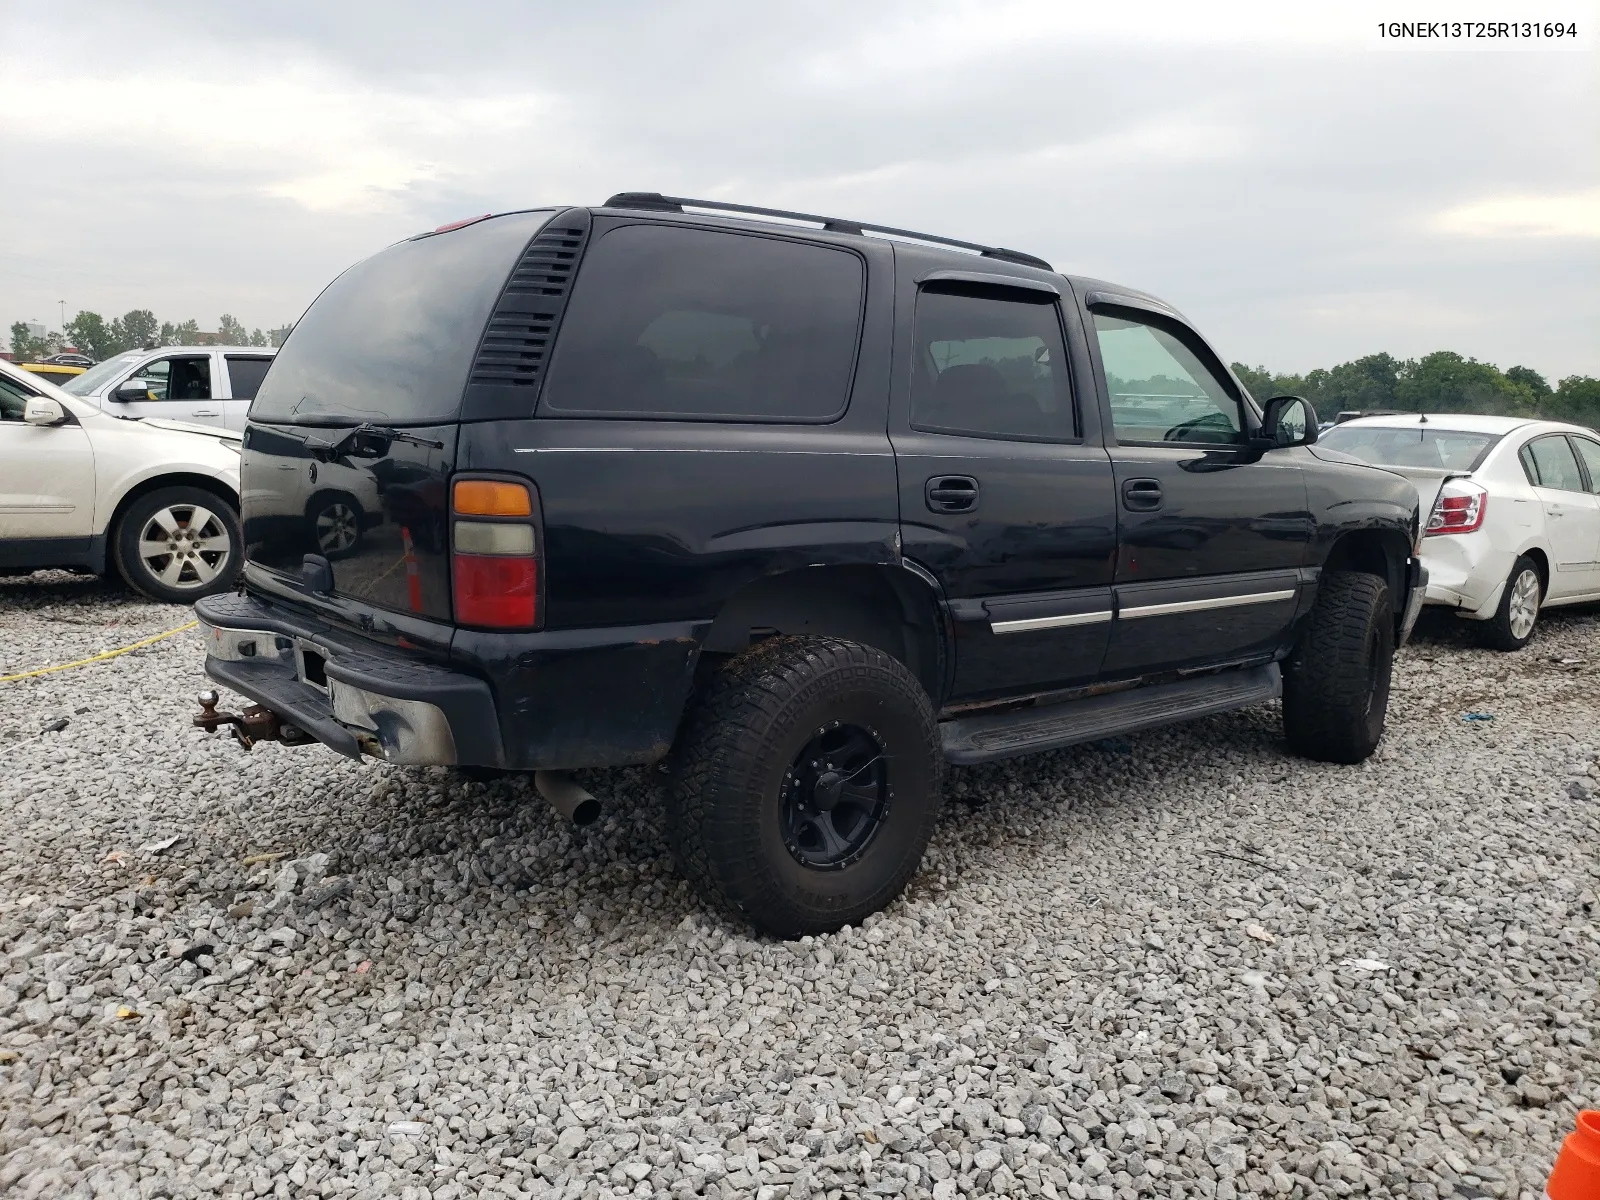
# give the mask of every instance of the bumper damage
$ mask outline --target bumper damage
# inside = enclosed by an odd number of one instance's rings
[[[493,696],[485,682],[437,665],[395,655],[380,656],[237,596],[218,596],[195,606],[207,647],[206,675],[256,703],[239,716],[216,711],[214,693],[204,694],[194,724],[209,731],[228,726],[245,747],[264,739],[299,745],[315,740],[352,759],[370,755],[395,764],[504,766]]]

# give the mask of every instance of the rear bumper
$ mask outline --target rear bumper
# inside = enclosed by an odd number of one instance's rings
[[[205,598],[195,605],[208,649],[206,672],[210,678],[266,707],[337,752],[359,758],[364,752],[399,764],[504,766],[505,760],[492,691],[484,681],[374,645],[360,647],[322,623],[234,593]]]
[[[296,603],[252,592],[208,597],[194,606],[208,640],[207,673],[213,680],[248,697],[344,755],[371,754],[399,764],[497,767],[520,770],[628,766],[657,761],[669,751],[688,698],[707,622],[516,633],[494,633],[444,627],[439,649],[448,644],[449,665],[429,661],[392,643],[406,640],[392,624],[376,619],[377,636],[367,638]],[[325,674],[325,686],[307,680],[306,652]]]
[[[1470,534],[1433,536],[1424,540],[1424,553],[1429,571],[1427,603],[1449,607],[1470,618],[1486,618],[1493,615],[1517,554],[1496,544],[1487,529]]]

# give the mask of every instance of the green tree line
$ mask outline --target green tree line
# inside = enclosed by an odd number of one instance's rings
[[[108,320],[98,313],[82,310],[59,331],[51,331],[42,337],[33,337],[24,322],[13,323],[10,329],[11,352],[21,361],[46,357],[71,347],[97,360],[103,360],[125,351],[150,346],[195,345],[202,331],[194,318],[177,323],[159,321],[151,310],[136,309]],[[268,346],[273,344],[271,336],[260,329],[249,330],[231,314],[223,314],[218,321],[218,344],[233,345]]]
[[[1282,394],[1300,395],[1311,401],[1322,419],[1330,419],[1339,411],[1389,409],[1413,412],[1458,412],[1547,418],[1600,427],[1600,379],[1576,374],[1562,379],[1553,387],[1539,371],[1519,365],[1505,370],[1450,351],[1438,351],[1416,359],[1399,360],[1387,353],[1374,354],[1302,375],[1271,373],[1266,367],[1232,363],[1235,373],[1259,400]]]

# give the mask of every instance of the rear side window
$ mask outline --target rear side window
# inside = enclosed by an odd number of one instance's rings
[[[353,424],[369,421],[400,425],[452,422],[458,415],[471,365],[495,302],[526,245],[552,215],[545,211],[511,214],[478,222],[454,231],[401,242],[350,268],[321,293],[287,337],[251,406],[251,420],[280,423]]]
[[[1584,490],[1581,472],[1570,444],[1563,435],[1551,435],[1535,439],[1525,447],[1521,456],[1531,482],[1538,486],[1558,490],[1580,492]]]
[[[1600,444],[1585,437],[1573,437],[1571,441],[1577,449],[1587,469],[1589,480],[1589,491],[1600,494]]]
[[[981,437],[1016,439],[1072,439],[1076,433],[1057,306],[1048,296],[1034,302],[1027,293],[1013,293],[1008,297],[924,290],[917,299],[911,425],[921,430]]]
[[[271,363],[271,359],[263,357],[243,357],[228,355],[226,358],[233,399],[253,400],[256,396],[267,370]]]
[[[832,420],[844,412],[854,369],[863,297],[863,263],[854,253],[767,237],[663,226],[635,225],[617,228],[590,245],[559,335],[540,406],[543,416],[817,422]]]

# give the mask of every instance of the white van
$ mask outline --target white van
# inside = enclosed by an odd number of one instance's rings
[[[270,348],[229,346],[176,346],[125,352],[93,366],[62,385],[65,391],[113,416],[138,418],[157,417],[242,431],[249,406],[277,350]]]

